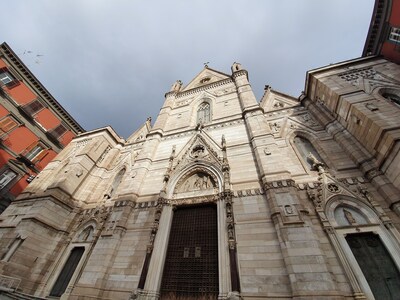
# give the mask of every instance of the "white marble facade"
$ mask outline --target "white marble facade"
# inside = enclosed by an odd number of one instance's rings
[[[61,299],[158,299],[162,293],[161,285],[172,221],[176,207],[213,203],[216,207],[218,240],[218,299],[377,299],[345,238],[354,234],[369,233],[378,236],[398,271],[400,266],[399,204],[400,200],[400,135],[399,126],[400,108],[384,93],[400,94],[400,66],[378,58],[365,58],[317,69],[307,73],[305,91],[298,99],[266,87],[261,101],[257,101],[248,80],[248,74],[239,63],[233,63],[230,75],[205,67],[186,87],[178,80],[165,96],[165,101],[154,124],[149,120],[126,140],[121,138],[109,126],[81,134],[70,143],[8,208],[1,216],[0,230],[1,274],[21,279],[20,291],[39,297],[49,297],[73,249],[79,249],[81,256],[61,293]]]

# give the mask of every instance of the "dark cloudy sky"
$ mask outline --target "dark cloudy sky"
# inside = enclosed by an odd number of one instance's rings
[[[239,61],[248,72],[255,95],[260,99],[265,84],[271,85],[274,89],[298,97],[303,89],[306,70],[361,56],[374,4],[373,0],[206,0],[154,0],[150,1],[118,0],[21,0],[10,1],[3,7],[1,39],[9,44],[36,76],[53,95],[86,130],[111,125],[122,137],[127,137],[150,116],[155,119],[164,100],[164,95],[176,79],[181,79],[186,85],[203,67],[203,62],[209,62],[210,67],[229,74],[232,62]]]

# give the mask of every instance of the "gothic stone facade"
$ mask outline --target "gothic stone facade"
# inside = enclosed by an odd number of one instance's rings
[[[71,299],[170,299],[173,295],[194,298],[198,295],[221,299],[371,299],[395,299],[399,293],[400,245],[399,225],[400,205],[400,151],[399,108],[395,102],[400,90],[400,69],[398,65],[371,56],[307,72],[305,91],[298,100],[267,87],[260,103],[256,100],[248,80],[248,72],[235,62],[229,75],[205,67],[185,88],[178,80],[166,95],[164,104],[153,126],[150,119],[125,141],[108,127],[81,134],[70,143],[8,208],[1,217],[0,230],[1,274],[21,280],[19,290],[40,297]]]

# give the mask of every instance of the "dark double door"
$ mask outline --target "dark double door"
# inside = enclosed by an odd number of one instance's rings
[[[359,234],[346,235],[346,239],[364,275],[373,293],[376,300],[396,300],[400,299],[400,273],[390,255],[379,238],[379,236],[372,233],[363,233]]]
[[[216,205],[201,206],[178,207],[174,213],[169,240],[168,247],[161,288],[161,299],[168,299],[175,298],[182,299],[194,299],[198,298],[207,299],[217,299],[218,295],[218,242],[217,219],[217,210]]]

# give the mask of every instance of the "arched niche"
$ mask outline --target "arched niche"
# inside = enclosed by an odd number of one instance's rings
[[[334,197],[329,200],[326,206],[326,214],[331,224],[334,228],[345,226],[354,226],[370,224],[379,224],[379,218],[373,209],[359,199],[353,198],[349,196],[339,195]]]
[[[312,156],[323,164],[327,164],[329,160],[320,146],[318,140],[316,136],[308,132],[296,130],[288,136],[287,141],[292,147],[303,167],[307,172],[316,170],[313,166],[313,159],[310,157]]]
[[[96,226],[94,223],[90,222],[91,223],[87,224],[84,226],[78,231],[77,232],[73,241],[76,242],[92,242],[95,234],[95,230]]]
[[[126,167],[124,167],[120,169],[120,170],[114,178],[113,182],[110,188],[110,190],[107,196],[108,196],[109,199],[115,195],[118,188],[122,181],[124,174],[125,176],[126,171]]]

